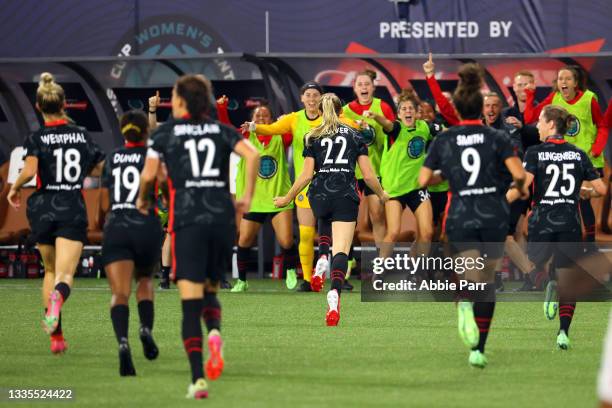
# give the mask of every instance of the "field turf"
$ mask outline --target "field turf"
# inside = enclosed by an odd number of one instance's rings
[[[544,320],[541,303],[498,303],[487,348],[489,366],[484,370],[470,368],[467,363],[468,352],[457,336],[455,306],[449,303],[361,303],[359,292],[342,295],[340,326],[333,328],[326,327],[324,321],[326,306],[324,293],[289,293],[279,281],[250,281],[251,290],[244,294],[221,293],[220,297],[223,307],[222,332],[224,336],[226,368],[220,379],[209,383],[210,397],[205,401],[185,401],[184,396],[191,376],[180,336],[181,309],[177,289],[156,293],[154,335],[160,349],[160,357],[152,363],[144,358],[138,336],[138,314],[133,296],[130,311],[130,342],[138,376],[122,379],[118,374],[117,347],[109,315],[110,292],[106,280],[78,279],[64,310],[63,325],[69,349],[64,356],[51,356],[48,338],[41,329],[40,280],[0,280],[0,388],[71,388],[75,390],[75,401],[61,406],[88,407],[169,407],[204,405],[208,407],[471,407],[590,407],[596,404],[596,380],[610,303],[579,303],[570,332],[573,348],[565,353],[554,349],[558,323]],[[57,404],[46,402],[37,405],[47,407]],[[29,403],[20,403],[13,406],[34,406]]]

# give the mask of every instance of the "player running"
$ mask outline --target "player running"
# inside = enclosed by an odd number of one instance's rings
[[[43,323],[44,330],[51,335],[51,352],[58,354],[66,350],[61,321],[61,309],[69,297],[76,269],[87,235],[88,218],[82,193],[83,181],[88,174],[99,177],[103,163],[103,154],[85,129],[70,123],[64,110],[65,102],[64,91],[51,74],[46,72],[41,74],[36,97],[36,107],[43,115],[44,127],[30,135],[23,146],[27,150],[24,167],[6,197],[12,207],[19,208],[21,204],[21,188],[37,175],[37,189],[27,201],[27,215],[32,232],[32,236],[42,257],[45,270],[42,292],[43,303],[46,307]]]
[[[143,112],[134,110],[126,113],[121,117],[120,123],[121,131],[125,139],[125,145],[112,152],[105,163],[102,178],[101,202],[103,211],[110,211],[106,218],[102,248],[102,260],[112,293],[110,313],[114,331],[119,345],[119,371],[121,376],[136,376],[128,340],[129,310],[129,299],[131,292],[132,276],[138,281],[136,295],[140,323],[139,336],[142,343],[145,357],[150,360],[157,358],[158,350],[151,333],[154,319],[153,288],[152,276],[158,264],[162,239],[162,231],[159,219],[152,210],[145,216],[136,209],[136,201],[140,184],[140,174],[144,165],[146,156],[146,140],[148,136],[148,127],[147,118]]]
[[[288,205],[306,185],[312,181],[308,194],[316,218],[332,224],[332,235],[331,288],[327,295],[328,309],[326,315],[326,325],[336,326],[340,318],[340,295],[344,279],[348,266],[348,253],[351,246],[359,208],[359,198],[356,190],[355,167],[358,163],[366,183],[377,195],[383,203],[388,199],[388,195],[382,188],[372,168],[365,143],[359,132],[341,123],[339,116],[342,110],[340,99],[334,94],[329,93],[322,96],[321,101],[322,123],[305,136],[304,165],[301,173],[285,196],[275,198],[274,203],[279,209]]]
[[[433,171],[440,170],[443,177],[449,181],[451,195],[447,209],[445,224],[445,232],[456,256],[470,258],[483,257],[483,268],[467,269],[461,282],[470,284],[467,289],[459,292],[459,301],[457,305],[459,334],[465,344],[471,348],[469,359],[470,365],[482,368],[486,367],[485,346],[495,306],[494,267],[503,252],[503,244],[508,230],[509,206],[504,196],[507,188],[502,176],[502,169],[507,168],[525,197],[528,193],[523,187],[525,175],[521,162],[515,154],[508,138],[502,132],[483,125],[480,119],[483,107],[483,97],[480,91],[482,83],[482,68],[475,64],[464,64],[459,71],[459,83],[452,99],[461,119],[460,124],[440,134],[434,139],[419,175],[419,184],[423,187],[440,181],[441,177]],[[500,243],[492,246],[483,243]],[[480,283],[480,291],[474,283]]]
[[[178,79],[172,91],[172,119],[159,127],[150,138],[146,162],[141,175],[141,183],[137,208],[147,215],[149,206],[147,199],[158,172],[162,157],[167,166],[170,197],[169,214],[169,231],[171,235],[173,252],[173,269],[182,303],[182,338],[191,368],[192,380],[188,389],[187,398],[201,399],[208,397],[208,386],[205,379],[202,361],[202,332],[200,318],[204,319],[208,332],[209,357],[206,363],[206,375],[213,380],[219,377],[223,369],[222,341],[220,332],[221,306],[217,297],[221,279],[231,260],[235,231],[235,215],[229,188],[229,157],[232,150],[246,159],[247,176],[244,197],[237,203],[245,212],[249,210],[259,163],[259,156],[255,148],[233,129],[209,118],[207,114],[211,106],[210,89],[201,76],[187,75]]]
[[[566,141],[563,137],[575,119],[565,108],[548,104],[541,112],[537,127],[543,144],[531,147],[527,150],[525,160],[526,184],[534,183],[533,208],[528,220],[528,252],[530,260],[539,267],[547,263],[553,255],[558,278],[559,310],[560,327],[557,338],[557,347],[566,351],[570,345],[568,334],[576,305],[575,298],[575,290],[580,277],[572,265],[581,253],[583,247],[579,244],[582,239],[578,202],[583,182],[588,180],[598,194],[605,194],[605,186],[586,153],[582,150]],[[553,320],[557,311],[557,304],[552,297],[554,282],[550,282],[547,292],[547,299],[544,306],[546,316]],[[514,201],[519,194],[514,188],[507,193],[508,201]]]

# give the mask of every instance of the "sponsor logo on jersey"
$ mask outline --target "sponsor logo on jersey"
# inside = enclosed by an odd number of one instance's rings
[[[260,160],[259,173],[259,177],[265,179],[269,179],[273,177],[277,172],[278,167],[278,163],[276,159],[271,156],[262,156]]]
[[[408,155],[411,158],[415,159],[421,157],[425,150],[425,140],[421,137],[414,137],[409,141],[407,149]]]

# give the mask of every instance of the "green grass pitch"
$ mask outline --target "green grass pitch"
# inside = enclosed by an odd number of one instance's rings
[[[40,280],[0,280],[0,388],[74,388],[75,401],[64,406],[93,407],[167,407],[203,405],[210,407],[471,407],[590,407],[596,404],[596,379],[610,304],[600,303],[579,303],[570,332],[573,348],[567,352],[556,351],[555,344],[558,321],[550,322],[544,319],[541,303],[498,303],[487,348],[489,366],[483,370],[470,368],[467,363],[468,352],[458,338],[454,305],[449,303],[361,303],[359,292],[342,294],[340,326],[333,328],[325,327],[326,300],[323,293],[291,293],[278,281],[251,281],[251,290],[244,294],[221,293],[220,297],[223,307],[222,332],[224,336],[226,367],[221,379],[209,383],[210,395],[208,401],[187,401],[183,399],[191,376],[180,336],[181,309],[177,289],[156,293],[154,335],[160,349],[160,357],[151,363],[144,358],[138,335],[138,315],[133,296],[130,305],[130,339],[137,377],[121,378],[118,374],[117,347],[109,315],[110,292],[105,280],[79,279],[64,310],[63,326],[69,349],[64,356],[51,356],[48,338],[41,329]],[[57,404],[46,402],[37,405],[48,407]],[[34,404],[20,403],[14,406],[26,407]]]

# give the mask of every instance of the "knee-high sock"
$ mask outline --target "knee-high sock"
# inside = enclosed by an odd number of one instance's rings
[[[331,290],[336,289],[339,295],[340,294],[344,282],[345,274],[348,268],[348,257],[346,253],[339,252],[333,256],[331,267]]]
[[[596,225],[596,221],[594,211],[591,204],[590,200],[582,200],[582,198],[579,202],[579,206],[585,231],[585,242],[595,242]]]
[[[576,306],[575,302],[571,303],[560,301],[559,306],[559,310],[560,330],[564,330],[569,335],[569,330],[573,317]]]
[[[237,246],[237,263],[239,278],[240,280],[245,281],[247,280],[248,260],[249,260],[250,248],[248,248]]]
[[[154,317],[154,305],[152,300],[141,300],[138,304],[138,310],[141,327],[145,327],[151,330],[153,329]]]
[[[329,260],[329,255],[331,243],[331,234],[332,230],[331,226],[331,222],[327,220],[320,219],[318,223],[319,245],[318,244],[319,250],[319,257],[326,256]]]
[[[128,305],[123,304],[119,304],[112,307],[110,311],[113,327],[118,343],[120,343],[123,341],[127,341],[128,335],[129,313],[129,309]]]
[[[292,245],[291,247],[287,249],[283,248],[282,250],[283,258],[283,266],[285,274],[287,270],[296,268],[297,249],[296,249],[295,245]]]
[[[208,332],[215,329],[220,331],[221,319],[221,305],[215,292],[211,292],[205,291],[205,295],[203,301],[202,317],[205,323]]]
[[[487,339],[495,308],[495,284],[487,283],[484,290],[474,295],[475,302],[474,303],[473,310],[476,323],[479,329],[479,344],[472,350],[478,350],[482,353],[484,353]]]
[[[202,330],[200,320],[200,316],[202,312],[202,299],[182,300],[183,319],[182,320],[182,336],[184,347],[190,363],[193,383],[198,379],[204,377],[203,369],[202,348]]]
[[[299,228],[300,238],[298,250],[304,278],[305,281],[310,282],[311,280],[314,256],[314,240],[315,228],[313,227],[300,225]]]

